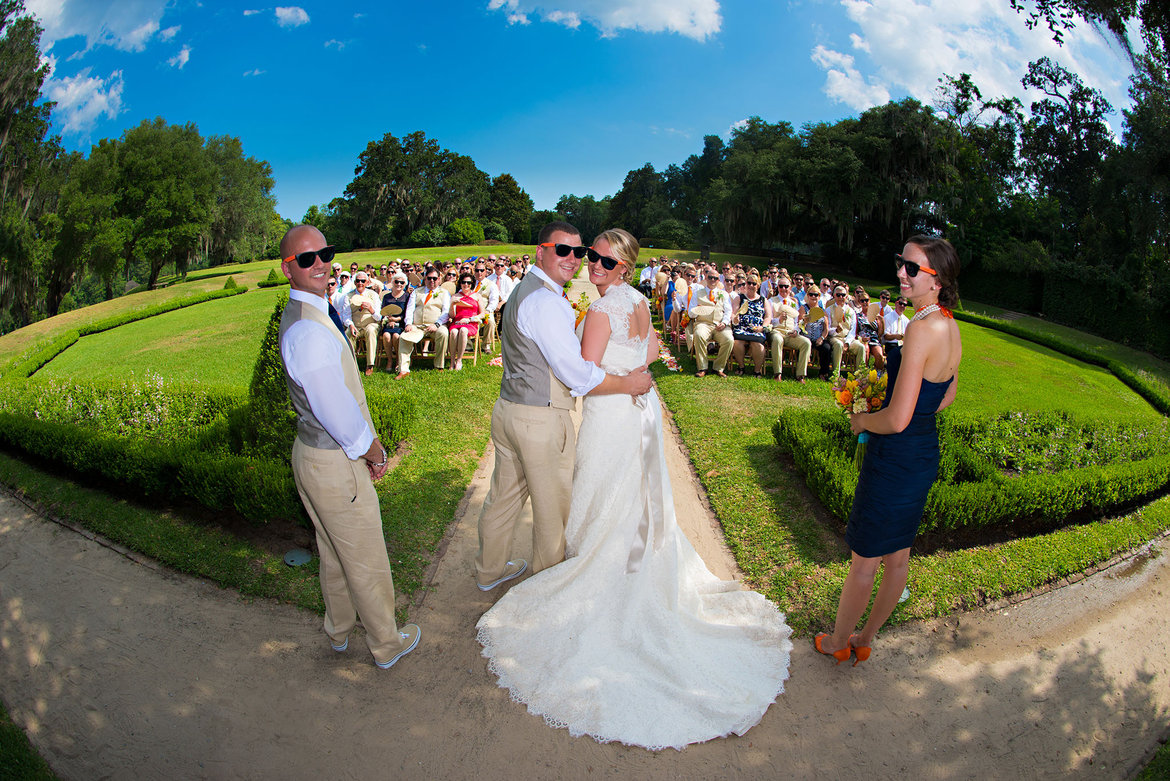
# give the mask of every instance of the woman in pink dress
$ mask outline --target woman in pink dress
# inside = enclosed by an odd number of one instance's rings
[[[462,358],[468,341],[476,336],[483,313],[483,307],[480,299],[473,294],[475,279],[470,273],[459,275],[456,294],[452,297],[449,325],[450,340],[449,340],[451,360],[455,371],[462,370]]]

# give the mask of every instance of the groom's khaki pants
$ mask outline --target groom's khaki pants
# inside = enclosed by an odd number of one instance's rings
[[[531,571],[538,572],[564,560],[565,541],[564,534],[569,512],[575,447],[575,431],[569,411],[550,407],[529,406],[498,399],[493,410],[491,436],[495,452],[495,464],[488,495],[479,518],[479,553],[475,561],[478,584],[488,585],[503,575],[510,557],[514,528],[526,500],[531,498],[533,517],[533,551]]]
[[[297,438],[293,443],[291,465],[299,494],[316,530],[320,562],[320,580],[325,606],[324,629],[336,646],[345,642],[359,615],[366,630],[366,641],[376,661],[386,662],[401,652],[404,644],[395,621],[395,592],[380,515],[379,502],[364,461],[351,461],[341,449],[322,449],[310,447]]]

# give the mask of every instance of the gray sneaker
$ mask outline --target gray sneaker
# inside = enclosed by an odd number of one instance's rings
[[[478,588],[484,592],[489,591],[503,583],[518,577],[526,571],[527,566],[527,562],[523,559],[515,561],[508,561],[506,565],[504,573],[500,578],[488,585],[477,584]]]
[[[406,646],[396,655],[385,662],[376,662],[376,666],[382,669],[388,669],[394,665],[398,660],[415,649],[421,638],[421,630],[416,624],[407,624],[402,627],[399,634]]]

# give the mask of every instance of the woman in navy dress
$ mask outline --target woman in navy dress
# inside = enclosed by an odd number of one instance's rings
[[[816,635],[815,649],[842,662],[856,654],[855,665],[869,657],[873,638],[896,606],[907,581],[909,554],[930,488],[937,475],[940,454],[934,414],[954,402],[961,352],[960,332],[949,309],[957,300],[958,256],[949,242],[941,238],[914,236],[908,240],[896,263],[901,293],[913,303],[917,312],[906,330],[900,357],[889,359],[887,395],[879,412],[851,415],[853,433],[871,432],[846,531],[846,539],[853,556],[840,598],[834,631]],[[878,567],[885,567],[882,580],[867,621],[859,633],[855,629],[870,600]]]

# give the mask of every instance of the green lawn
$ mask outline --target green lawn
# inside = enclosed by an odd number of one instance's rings
[[[37,373],[37,378],[50,377],[77,379],[124,379],[131,373],[144,377],[149,373],[179,381],[246,387],[251,380],[252,370],[269,317],[281,288],[268,288],[181,309],[84,337],[50,362]]]

